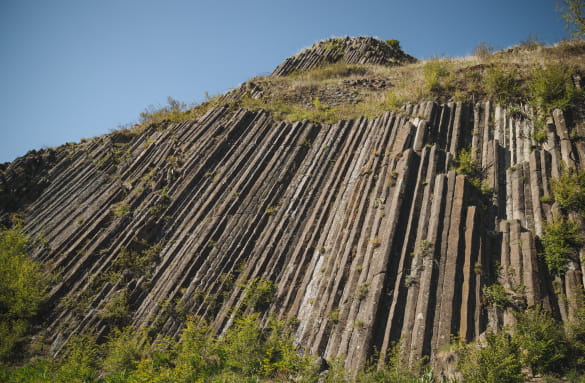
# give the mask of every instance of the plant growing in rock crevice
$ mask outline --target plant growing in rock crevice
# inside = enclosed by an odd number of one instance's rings
[[[560,176],[555,178],[551,178],[550,181],[552,192],[555,200],[561,209],[578,213],[582,215],[585,213],[585,170],[577,170],[570,168],[564,170]]]
[[[501,308],[505,308],[511,304],[510,298],[508,294],[503,286],[499,284],[494,284],[487,286],[482,287],[482,294],[486,297],[487,301],[497,307]]]
[[[276,290],[273,282],[261,277],[253,278],[245,287],[244,300],[245,305],[252,308],[256,311],[262,312],[267,310],[273,301]]]
[[[556,275],[562,275],[566,272],[570,258],[575,254],[578,247],[583,244],[583,236],[577,222],[565,218],[561,218],[553,222],[546,225],[544,229],[544,234],[541,239],[543,250],[542,255],[547,266],[550,272]]]

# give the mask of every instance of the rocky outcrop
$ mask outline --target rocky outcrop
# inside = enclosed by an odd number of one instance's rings
[[[4,226],[9,223],[7,213],[15,213],[24,206],[35,200],[49,183],[48,172],[58,161],[64,159],[61,152],[50,149],[44,149],[38,151],[34,150],[10,163],[0,164],[0,210],[3,214],[4,219],[0,220],[0,225]]]
[[[513,117],[506,109],[488,102],[475,104],[427,102],[369,120],[365,118],[331,124],[275,121],[267,112],[214,108],[199,120],[150,126],[142,132],[122,132],[93,139],[66,150],[43,168],[43,189],[24,199],[33,201],[23,206],[26,232],[42,240],[33,257],[49,265],[58,278],[50,293],[44,336],[52,351],[57,353],[71,335],[91,330],[104,337],[113,325],[152,326],[154,334],[177,335],[186,314],[207,317],[219,333],[228,326],[236,313],[262,312],[265,320],[272,314],[298,323],[296,338],[306,349],[327,359],[343,357],[348,368],[361,366],[376,349],[383,354],[394,343],[402,339],[405,359],[413,363],[426,355],[432,357],[456,335],[473,341],[488,329],[507,325],[514,320],[509,311],[488,303],[482,293],[483,287],[497,282],[503,285],[518,307],[542,304],[564,321],[574,315],[575,288],[583,285],[583,265],[575,259],[565,277],[552,281],[536,252],[536,240],[557,207],[545,202],[550,195],[548,177],[558,175],[563,162],[581,168],[585,147],[566,138],[568,130],[582,128],[568,124],[561,112],[548,122],[548,141],[541,146],[532,139],[533,120]],[[484,191],[451,168],[458,153],[468,147],[484,173]],[[34,158],[34,154],[7,165],[4,175]]]
[[[344,38],[333,38],[321,41],[293,56],[288,58],[283,62],[273,71],[272,76],[285,76],[295,72],[310,70],[323,65],[341,62],[347,64],[399,65],[399,64],[415,62],[416,59],[402,51],[398,45],[388,44],[378,39],[371,37],[346,37]]]

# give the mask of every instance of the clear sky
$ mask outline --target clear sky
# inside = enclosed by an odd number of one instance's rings
[[[188,103],[203,101],[205,92],[222,93],[257,75],[267,74],[284,59],[319,40],[335,36],[376,36],[383,39],[397,38],[405,51],[418,58],[437,56],[460,56],[470,54],[479,42],[485,41],[497,48],[509,47],[533,34],[546,43],[553,43],[568,35],[553,0],[326,0],[35,0],[0,0],[0,162],[10,161],[32,149],[55,146],[106,133],[120,125],[137,122],[139,114],[149,105],[164,106],[168,95]]]

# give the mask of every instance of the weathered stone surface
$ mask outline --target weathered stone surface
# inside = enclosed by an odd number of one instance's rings
[[[288,58],[273,71],[272,76],[285,76],[297,71],[309,70],[325,64],[341,62],[348,64],[363,64],[394,65],[415,62],[416,59],[403,52],[399,47],[393,47],[376,38],[368,37],[346,37],[342,38],[334,38],[321,41],[293,56]]]
[[[472,341],[490,328],[513,322],[511,311],[493,307],[482,294],[483,288],[499,281],[518,305],[542,304],[563,321],[574,317],[575,291],[583,285],[581,258],[575,258],[564,281],[550,281],[537,254],[535,241],[554,208],[540,199],[551,195],[547,178],[560,173],[561,161],[571,160],[576,150],[570,140],[560,137],[567,122],[556,113],[546,145],[534,148],[532,120],[515,120],[499,105],[427,102],[369,120],[364,118],[329,125],[306,122],[276,122],[268,113],[215,108],[196,121],[152,126],[139,133],[120,132],[44,153],[34,153],[2,166],[0,216],[5,221],[12,211],[22,211],[25,230],[43,242],[33,251],[35,258],[50,265],[58,280],[51,289],[44,336],[54,352],[58,352],[72,335],[91,329],[105,336],[114,323],[108,315],[114,302],[126,302],[124,324],[149,326],[162,335],[177,335],[186,313],[208,318],[219,333],[231,324],[236,313],[260,311],[264,321],[272,313],[281,318],[296,318],[298,343],[327,359],[343,356],[347,367],[359,367],[378,349],[383,356],[392,344],[402,339],[404,358],[412,363],[424,356],[434,357],[454,334]],[[470,147],[485,173],[485,185],[493,189],[493,196],[485,197],[467,178],[450,169],[453,160],[462,149]],[[251,289],[269,285],[263,304],[252,301]],[[579,156],[573,158],[574,167],[582,167]],[[408,117],[409,109],[425,119]]]

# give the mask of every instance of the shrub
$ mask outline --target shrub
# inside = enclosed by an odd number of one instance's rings
[[[535,308],[526,311],[517,313],[517,322],[515,326],[516,331],[514,337],[522,351],[521,358],[524,364],[531,367],[534,373],[544,374],[545,373],[562,372],[569,350],[569,346],[564,333],[563,327],[552,319],[549,313],[539,308]]]
[[[548,138],[546,130],[543,128],[536,128],[533,132],[532,137],[535,141],[535,142],[539,144],[543,144],[547,142]]]
[[[562,172],[562,173],[559,177],[550,179],[552,193],[560,208],[567,211],[571,211],[579,213],[583,213],[585,210],[585,171],[583,170],[578,171],[573,169],[569,169]]]
[[[427,382],[430,383],[434,382],[433,374],[427,370],[419,377],[413,370],[423,370],[421,365],[414,366],[412,370],[406,367],[401,358],[401,345],[398,343],[388,350],[387,360],[382,364],[370,363],[364,370],[359,371],[355,379],[355,383],[395,382],[398,383],[411,383],[418,382],[423,383]],[[334,380],[330,383],[345,382],[352,380]]]
[[[424,64],[423,71],[425,88],[432,93],[438,93],[442,91],[446,86],[443,80],[449,73],[448,68],[444,60],[437,59],[433,59]]]
[[[59,382],[97,382],[99,373],[99,350],[94,338],[90,336],[83,336],[72,339],[66,350],[66,357],[59,365],[58,369],[56,370],[52,381]]]
[[[500,103],[510,103],[516,99],[520,93],[520,91],[517,72],[510,69],[505,69],[499,66],[491,66],[486,72],[484,76],[484,84],[485,90],[488,96]]]
[[[402,98],[396,95],[396,93],[392,91],[388,91],[385,95],[385,97],[383,105],[383,109],[396,110],[398,110],[405,102],[404,98]]]
[[[461,345],[458,350],[460,355],[458,366],[465,383],[519,383],[524,381],[522,370],[520,351],[518,347],[507,334],[503,333],[497,334],[487,334],[486,339],[487,344],[484,348],[476,344],[471,344]]]
[[[503,286],[499,284],[491,284],[493,285],[483,287],[482,290],[483,295],[486,297],[487,301],[497,307],[504,308],[510,305],[511,302],[507,292]]]
[[[122,326],[126,323],[130,316],[127,298],[127,294],[126,290],[122,290],[113,295],[102,311],[98,313],[100,319],[104,320],[114,325],[118,326]]]
[[[553,109],[557,108],[564,110],[572,106],[583,98],[583,91],[575,88],[571,81],[571,71],[563,65],[549,65],[544,68],[537,68],[532,72],[529,85],[533,100],[536,106],[540,108],[546,113]]]
[[[369,284],[365,282],[359,285],[356,293],[356,297],[358,300],[362,300],[365,299],[368,293],[369,289]]]
[[[19,228],[0,230],[0,340],[0,360],[7,360],[12,359],[15,346],[21,341],[28,331],[31,319],[36,315],[44,298],[49,280],[42,272],[40,264],[31,260],[27,254],[29,243],[28,237]]]
[[[451,169],[456,171],[458,174],[462,174],[468,176],[468,179],[471,185],[481,191],[484,200],[483,203],[487,204],[491,197],[493,191],[484,181],[484,173],[478,161],[473,159],[471,151],[468,149],[462,149],[458,154]]]
[[[234,326],[226,335],[219,345],[219,350],[222,360],[226,368],[241,375],[253,376],[262,373],[263,361],[266,352],[265,345],[261,341],[261,332],[257,324],[258,315],[256,314],[251,316],[240,318],[235,322]]]
[[[184,329],[181,335],[181,340],[176,349],[175,369],[183,380],[190,380],[195,381],[214,374],[220,370],[222,361],[219,356],[222,355],[225,360],[225,351],[222,352],[219,340],[213,335],[212,328],[204,321],[198,318],[190,317],[187,321]]]
[[[335,309],[330,312],[328,316],[329,320],[334,324],[337,324],[339,321],[340,313],[339,309]]]
[[[324,42],[323,48],[326,50],[335,50],[341,48],[341,44],[343,41],[343,39],[341,38],[333,38]]]
[[[395,50],[401,49],[400,48],[400,43],[398,40],[394,39],[389,39],[385,41],[386,45],[387,45],[391,48]]]
[[[544,230],[544,234],[541,239],[543,250],[542,254],[550,272],[556,275],[563,275],[567,269],[569,257],[575,253],[575,248],[579,246],[582,242],[581,232],[578,224],[574,221],[563,218],[545,226]]]
[[[128,327],[121,330],[116,328],[108,338],[108,342],[104,345],[105,353],[102,365],[103,370],[107,374],[112,374],[122,372],[127,372],[135,369],[136,363],[147,356],[146,335],[146,330],[139,331],[132,327]]]
[[[259,277],[253,279],[245,288],[245,296],[244,301],[247,306],[252,308],[256,311],[264,311],[268,309],[274,298],[276,290],[272,281]]]
[[[459,151],[455,160],[455,165],[453,168],[457,173],[470,176],[476,176],[478,171],[478,164],[472,158],[471,151],[468,149],[463,149]]]

